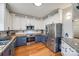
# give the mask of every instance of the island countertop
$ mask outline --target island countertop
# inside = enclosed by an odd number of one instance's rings
[[[22,34],[18,35],[14,35],[10,37],[12,38],[8,40],[10,41],[5,45],[0,45],[0,55],[4,52],[7,47],[14,41],[17,36],[26,36]]]
[[[75,38],[62,38],[62,40],[70,46],[79,53],[79,39]]]
[[[8,43],[5,45],[0,45],[0,55],[4,52],[7,47],[12,43],[15,38],[15,37],[15,36],[11,38],[13,39],[10,39]]]

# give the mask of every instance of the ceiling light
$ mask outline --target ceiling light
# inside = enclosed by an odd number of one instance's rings
[[[36,7],[37,6],[41,6],[43,4],[41,3],[34,3]]]
[[[72,14],[69,12],[67,13],[66,14],[66,18],[67,20],[72,18]]]
[[[71,16],[71,13],[69,12],[65,15],[70,16]]]

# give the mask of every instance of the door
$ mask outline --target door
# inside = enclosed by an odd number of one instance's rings
[[[5,49],[5,50],[2,54],[2,56],[10,56],[10,49],[9,48]]]

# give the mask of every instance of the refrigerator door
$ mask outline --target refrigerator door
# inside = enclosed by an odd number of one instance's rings
[[[55,38],[55,24],[52,24],[51,27],[51,34],[52,38]]]
[[[62,24],[58,23],[57,25],[56,23],[56,37],[61,37],[62,35]]]
[[[47,40],[47,47],[53,51],[53,52],[57,52],[60,51],[61,38],[62,30],[62,25],[59,23],[55,24],[52,24],[48,25],[47,29],[48,27],[48,34],[47,34],[49,38]]]
[[[51,31],[52,35],[52,39],[50,40],[54,40],[50,42],[52,43],[51,46],[53,46],[49,48],[51,48],[52,51],[53,49],[53,52],[57,52],[60,51],[61,38],[62,32],[62,24],[58,23],[56,24],[52,24],[52,28],[51,26],[52,32]]]

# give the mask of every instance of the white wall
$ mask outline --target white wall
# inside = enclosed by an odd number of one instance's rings
[[[44,28],[43,21],[42,19],[29,18],[27,16],[23,17],[25,16],[19,16],[15,14],[12,14],[12,23],[13,21],[12,25],[13,23],[12,27],[14,27],[11,29],[16,30],[26,30],[26,26],[31,24],[32,25],[36,26],[35,27],[35,29],[43,29]]]
[[[65,37],[66,37],[65,34],[68,33],[69,37],[69,38],[73,38],[73,33],[72,24],[72,15],[71,18],[69,19],[65,19],[67,18],[66,14],[67,16],[67,13],[71,13],[71,16],[73,12],[71,11],[73,10],[72,7],[73,6],[70,6],[64,9],[63,10],[63,31],[62,36]]]

